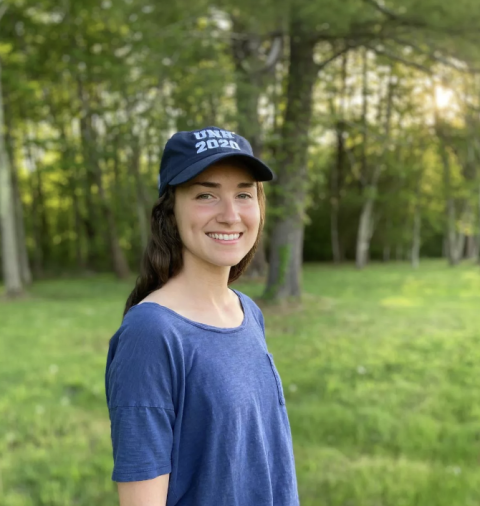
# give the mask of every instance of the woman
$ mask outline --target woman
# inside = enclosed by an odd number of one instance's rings
[[[152,212],[152,236],[145,253],[141,274],[127,302],[122,325],[110,341],[106,372],[106,393],[110,417],[114,462],[112,479],[117,482],[120,506],[295,506],[299,504],[290,429],[280,377],[266,346],[262,311],[249,297],[228,287],[247,267],[257,247],[265,218],[265,198],[262,182],[273,179],[273,172],[254,156],[248,141],[233,133],[213,126],[203,130],[176,133],[166,144],[160,168],[159,199]]]

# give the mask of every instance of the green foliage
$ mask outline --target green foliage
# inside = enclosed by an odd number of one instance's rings
[[[156,179],[162,147],[172,131],[214,124],[233,129],[245,129],[256,104],[243,107],[237,91],[244,89],[244,104],[253,96],[259,98],[258,123],[251,121],[257,146],[263,147],[262,157],[276,170],[292,175],[299,170],[296,161],[309,140],[307,167],[310,189],[305,200],[297,181],[292,189],[284,178],[270,190],[268,219],[284,218],[308,209],[305,258],[311,260],[331,260],[330,203],[338,201],[340,246],[346,259],[354,255],[358,218],[364,201],[372,195],[375,202],[371,258],[378,258],[386,248],[411,247],[413,215],[420,208],[424,253],[439,256],[445,224],[445,189],[439,147],[445,147],[451,166],[451,187],[457,215],[457,231],[478,232],[478,212],[464,217],[465,204],[478,208],[478,162],[480,155],[478,135],[479,83],[476,76],[457,70],[478,60],[479,2],[465,0],[449,3],[444,0],[408,1],[347,0],[343,2],[294,0],[247,0],[242,3],[180,0],[159,6],[147,0],[134,1],[115,0],[72,2],[8,0],[9,7],[1,21],[0,40],[7,140],[19,173],[30,261],[37,267],[35,275],[69,270],[112,271],[112,263],[108,239],[110,231],[103,210],[106,206],[112,209],[118,242],[132,268],[139,263],[148,226],[149,212],[155,200]],[[288,168],[280,156],[299,124],[285,126],[289,68],[288,39],[291,18],[300,21],[308,39],[315,40],[314,62],[326,61],[347,43],[353,48],[319,71],[314,93],[312,127],[294,141]],[[439,113],[445,136],[441,143],[432,129],[432,84],[436,79],[453,96]],[[368,45],[367,114],[364,123],[362,103],[362,59],[364,43]],[[386,132],[387,94],[391,77],[394,86],[391,128]],[[276,62],[266,66],[274,39],[283,41]],[[337,131],[341,130],[344,142],[343,160],[338,167]],[[94,168],[99,167],[106,198],[101,194]],[[381,167],[378,185],[370,185],[377,167]],[[134,146],[138,146],[138,175],[134,169]],[[239,57],[233,58],[233,40],[239,45]],[[290,198],[297,189],[302,198]],[[338,188],[333,188],[338,168]]]

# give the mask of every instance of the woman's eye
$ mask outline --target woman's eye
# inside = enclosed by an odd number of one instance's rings
[[[196,199],[203,200],[207,200],[210,199],[208,198],[213,196],[210,194],[201,194],[196,197]]]
[[[242,199],[247,199],[252,198],[250,194],[244,193],[242,194],[241,194],[238,196]]]

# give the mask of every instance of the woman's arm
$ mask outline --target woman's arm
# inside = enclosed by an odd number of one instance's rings
[[[165,474],[150,480],[127,482],[117,482],[120,506],[166,506],[169,478],[170,474]]]

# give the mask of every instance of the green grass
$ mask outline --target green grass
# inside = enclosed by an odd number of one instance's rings
[[[285,304],[281,309],[264,305],[268,344],[282,377],[294,442],[301,506],[478,506],[480,502],[480,268],[467,264],[451,270],[441,262],[425,262],[417,273],[406,264],[374,265],[359,273],[352,267],[305,265],[302,304]],[[0,505],[5,506],[111,506],[118,504],[115,486],[110,480],[111,458],[108,415],[104,397],[104,370],[108,341],[120,324],[123,304],[131,286],[106,276],[83,280],[67,279],[37,283],[26,300],[0,303]],[[255,298],[262,293],[262,284],[238,283],[236,287]]]

